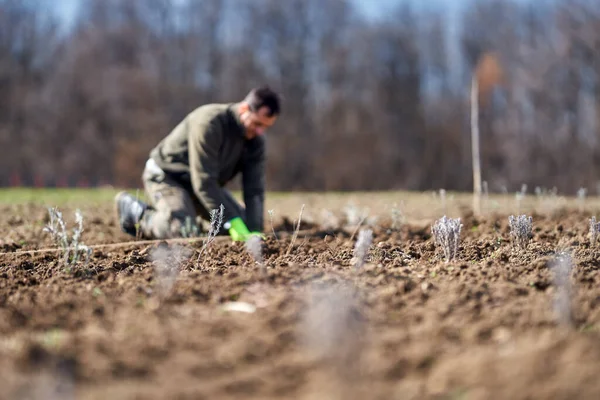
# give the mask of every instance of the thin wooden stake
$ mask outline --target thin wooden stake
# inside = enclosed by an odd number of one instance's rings
[[[478,83],[477,74],[473,74],[471,89],[471,131],[472,153],[473,177],[473,205],[475,215],[481,215],[481,202],[482,190],[481,175],[480,152],[479,116],[478,91]]]

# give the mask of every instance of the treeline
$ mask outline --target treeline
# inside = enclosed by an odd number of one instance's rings
[[[68,27],[48,9],[56,6],[49,0],[0,0],[0,184],[7,185],[33,176],[31,183],[97,182],[139,187],[141,171],[150,149],[187,113],[203,103],[238,101],[254,86],[266,82],[284,95],[284,114],[269,136],[268,187],[273,190],[472,189],[469,92],[471,79],[483,54],[496,54],[502,74],[479,73],[483,178],[492,190],[518,190],[523,183],[573,193],[580,187],[595,188],[600,176],[599,110],[600,68],[600,5],[586,0],[541,1],[473,0],[463,7],[457,18],[449,18],[447,10],[418,11],[400,0],[396,9],[377,20],[367,19],[350,0],[81,0],[79,13]]]

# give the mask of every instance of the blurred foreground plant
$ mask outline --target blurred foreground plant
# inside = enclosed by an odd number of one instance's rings
[[[359,232],[357,240],[354,249],[354,266],[356,270],[360,269],[364,264],[368,253],[372,243],[373,233],[371,229],[364,229]]]
[[[571,274],[573,266],[573,257],[571,253],[567,251],[563,251],[558,253],[552,266],[553,280],[556,290],[554,301],[554,311],[557,322],[564,326],[570,326],[572,322],[571,295],[572,297]]]
[[[262,241],[261,236],[253,235],[245,242],[245,246],[247,251],[252,257],[259,268],[260,273],[263,278],[267,276],[266,266],[263,259],[262,250]]]

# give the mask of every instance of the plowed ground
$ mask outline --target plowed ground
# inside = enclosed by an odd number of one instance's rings
[[[354,227],[324,228],[317,223],[305,223],[292,247],[292,222],[276,220],[277,237],[269,236],[261,246],[266,276],[242,244],[219,238],[200,253],[204,243],[151,243],[95,248],[89,264],[66,267],[59,252],[27,253],[23,251],[54,246],[43,227],[48,220],[46,208],[35,205],[2,206],[0,221],[3,237],[0,261],[0,397],[8,399],[214,399],[219,398],[272,399],[553,399],[600,398],[600,294],[599,253],[588,238],[588,212],[561,211],[546,215],[533,214],[534,235],[528,248],[521,252],[511,246],[507,215],[490,215],[480,219],[464,214],[459,259],[446,264],[431,237],[430,223],[406,224],[394,231],[384,218],[373,227],[374,238],[364,266],[353,269],[353,247],[357,237]],[[554,309],[556,293],[552,270],[555,253],[563,249],[573,252],[571,325],[559,325]],[[132,240],[118,230],[110,206],[83,208],[85,223],[83,242],[96,245]],[[70,228],[73,208],[63,210]],[[226,307],[240,304],[251,309],[238,311]]]

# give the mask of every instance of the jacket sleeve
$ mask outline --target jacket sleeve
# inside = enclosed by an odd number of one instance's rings
[[[259,137],[249,142],[244,161],[242,171],[242,178],[243,196],[246,209],[246,222],[250,231],[257,231],[262,232],[264,228],[264,218],[265,168],[265,141],[264,137]]]
[[[222,131],[216,120],[209,120],[205,121],[193,122],[188,121],[188,144],[190,175],[194,193],[200,202],[209,212],[212,210],[218,210],[221,204],[224,206],[224,222],[229,221],[236,217],[241,217],[238,206],[231,204],[231,200],[225,194],[218,181],[219,171],[219,151],[223,138]]]

